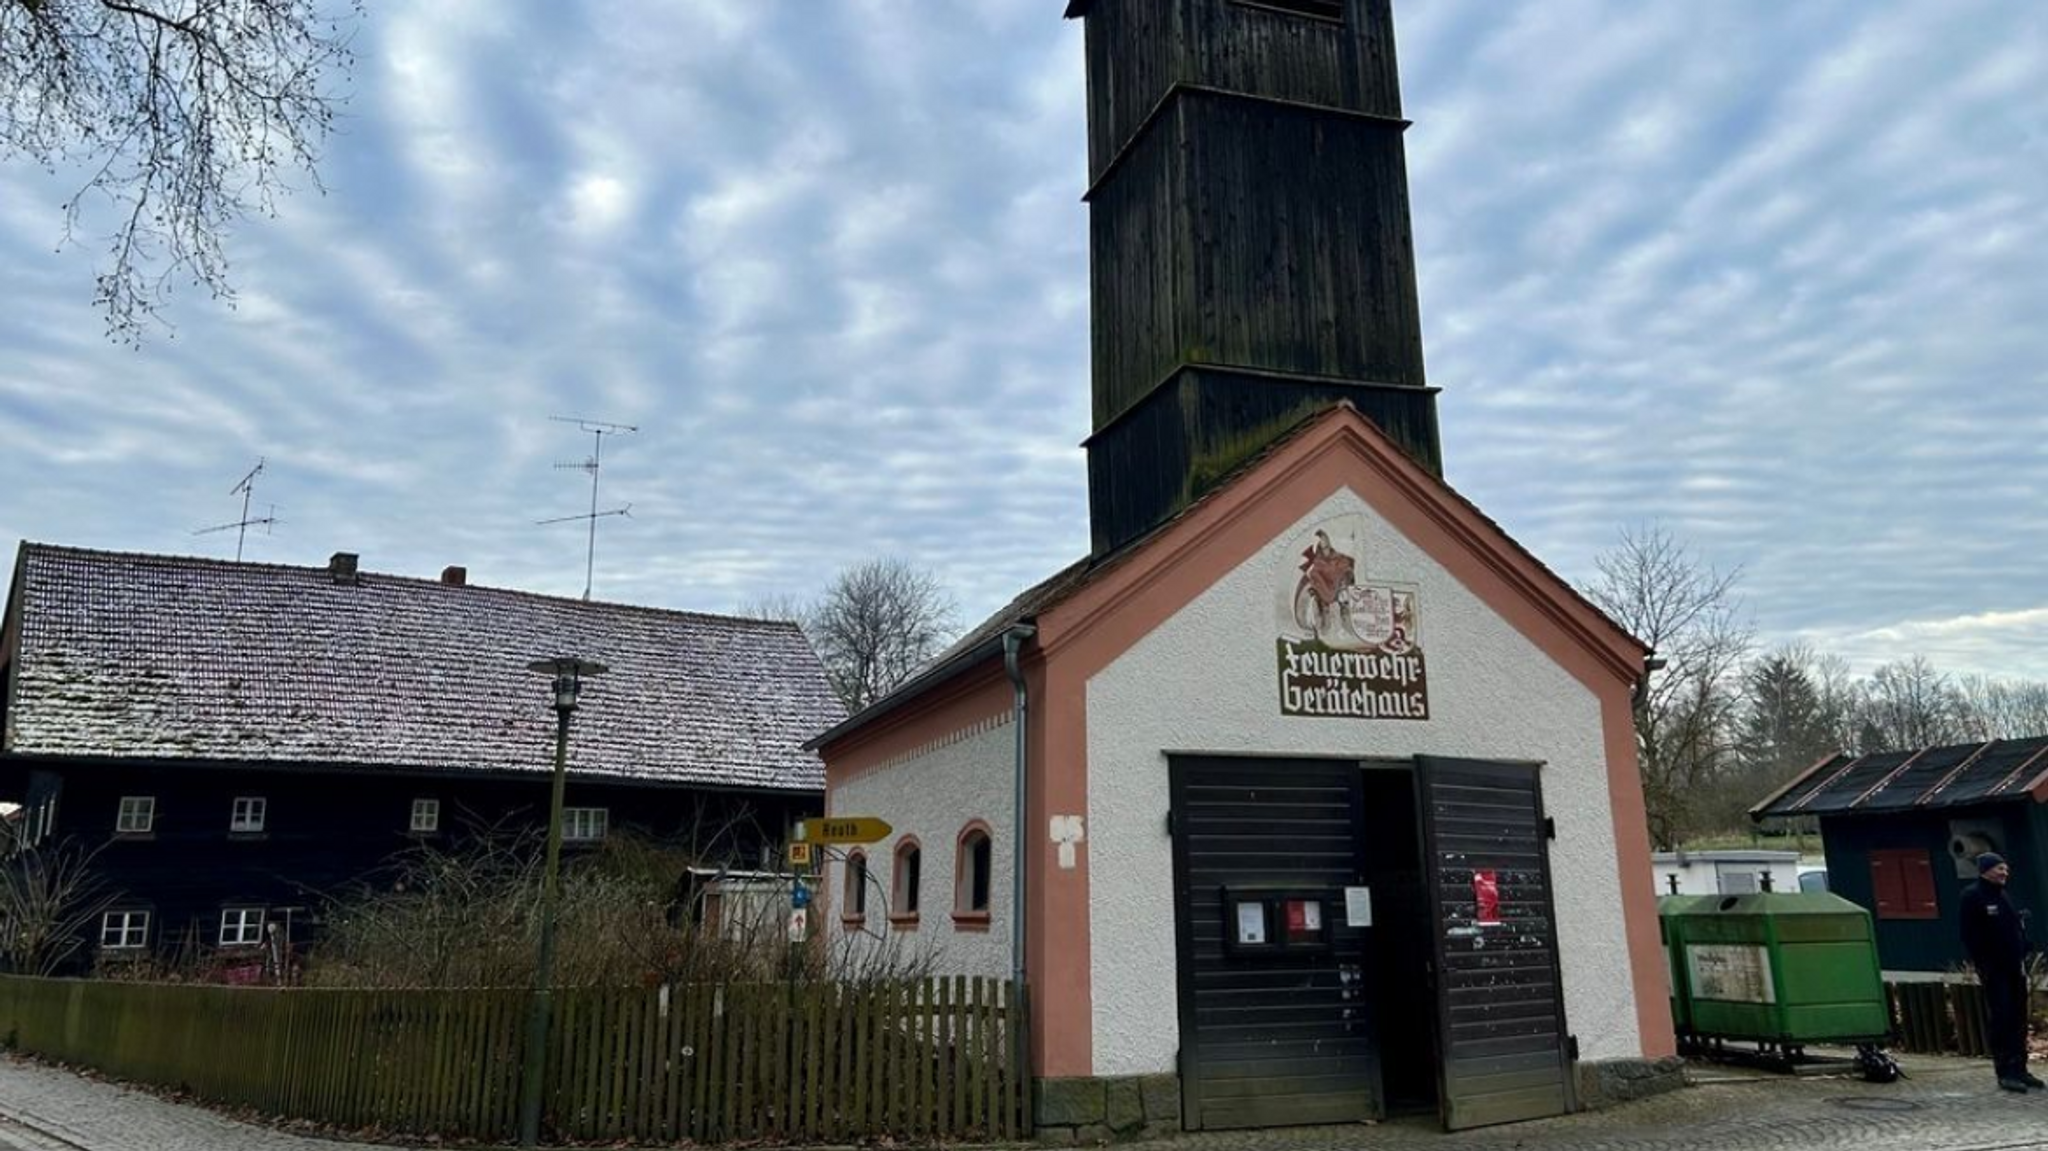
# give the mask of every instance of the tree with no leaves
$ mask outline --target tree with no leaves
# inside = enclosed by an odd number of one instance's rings
[[[6,841],[5,859],[0,861],[0,966],[14,973],[41,976],[55,975],[85,955],[102,913],[112,907],[117,895],[101,882],[94,866],[97,853],[70,841],[36,844],[12,841],[18,826],[0,837]]]
[[[178,277],[187,276],[219,298],[232,298],[222,237],[229,225],[252,209],[271,213],[289,167],[302,169],[317,183],[317,148],[332,125],[339,99],[327,84],[351,62],[344,25],[324,14],[322,0],[0,0],[0,159],[24,158],[53,171],[82,165],[86,182],[63,206],[66,238],[81,222],[84,203],[93,193],[109,202],[118,219],[107,262],[96,276],[95,304],[105,312],[110,337],[134,342]],[[360,0],[337,0],[353,16]]]
[[[758,618],[791,619],[802,627],[826,668],[828,678],[849,712],[856,712],[905,682],[946,646],[956,629],[955,604],[936,574],[895,556],[868,560],[842,571],[816,601],[810,602],[774,595],[741,606],[740,614]]]
[[[1598,577],[1585,591],[1609,616],[1651,647],[1664,666],[1649,674],[1648,686],[1634,719],[1649,828],[1654,844],[1672,849],[1697,829],[1702,801],[1712,786],[1726,777],[1735,761],[1739,703],[1737,676],[1752,643],[1752,631],[1739,617],[1738,571],[1720,572],[1701,561],[1664,529],[1652,526],[1624,532],[1619,545],[1596,558]]]

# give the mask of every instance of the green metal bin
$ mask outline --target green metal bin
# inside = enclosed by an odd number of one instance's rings
[[[1871,917],[1865,909],[1830,893],[1762,893],[1742,896],[1705,897],[1673,913],[1668,923],[1682,950],[1686,1015],[1696,1036],[1799,1046],[1807,1043],[1882,1040],[1892,1030],[1881,978]]]
[[[1665,953],[1667,982],[1676,1034],[1682,1038],[1690,1034],[1692,1030],[1683,941],[1679,936],[1678,925],[1680,918],[1700,905],[1718,901],[1719,896],[1687,895],[1666,895],[1658,898],[1660,933]]]

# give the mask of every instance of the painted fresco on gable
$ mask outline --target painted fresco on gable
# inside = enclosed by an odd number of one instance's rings
[[[1282,715],[1294,716],[1427,720],[1429,712],[1417,585],[1372,578],[1363,546],[1365,520],[1352,514],[1325,521],[1306,531],[1287,552],[1289,562],[1279,575],[1277,661]]]

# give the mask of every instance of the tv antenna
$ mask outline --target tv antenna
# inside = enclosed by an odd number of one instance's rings
[[[194,536],[213,534],[230,530],[237,530],[237,549],[235,558],[238,563],[242,560],[247,529],[256,526],[262,526],[268,536],[272,527],[279,522],[275,515],[276,505],[270,505],[270,513],[262,517],[252,518],[250,512],[256,480],[264,472],[267,460],[260,457],[258,463],[231,489],[229,494],[243,496],[242,514],[237,521],[195,530]]]
[[[598,507],[599,483],[602,464],[602,448],[605,437],[635,433],[639,430],[637,426],[618,424],[575,417],[551,416],[552,421],[573,424],[593,437],[592,453],[581,463],[555,463],[556,470],[580,470],[589,474],[591,491],[590,509],[588,513],[540,520],[536,524],[541,525],[583,521],[587,522],[588,534],[586,565],[586,585],[582,598],[588,602],[592,596],[596,531],[599,519],[615,516],[626,517],[630,514],[630,503],[617,508],[600,511]]]

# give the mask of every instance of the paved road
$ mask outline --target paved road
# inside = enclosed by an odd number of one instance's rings
[[[2048,1092],[2017,1096],[1995,1090],[1985,1062],[1909,1059],[1912,1080],[1882,1087],[1847,1079],[1753,1077],[1700,1068],[1701,1086],[1612,1111],[1447,1136],[1420,1122],[1189,1136],[1158,1147],[1167,1151],[1588,1151],[2048,1151]],[[0,1151],[367,1151],[369,1146],[298,1137],[19,1060],[0,1058]]]

